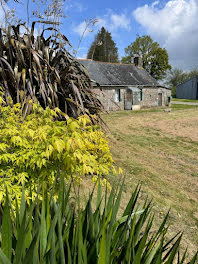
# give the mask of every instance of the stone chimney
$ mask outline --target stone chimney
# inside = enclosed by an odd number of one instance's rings
[[[142,58],[140,56],[136,56],[135,58],[134,56],[134,62],[135,66],[140,67],[141,69],[142,65]]]

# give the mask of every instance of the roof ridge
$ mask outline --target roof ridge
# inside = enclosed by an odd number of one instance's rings
[[[135,66],[135,64],[133,63],[127,63],[113,62],[108,62],[98,61],[90,59],[87,59],[77,58],[77,60],[91,61],[99,63],[111,64],[118,65],[125,65],[129,66],[130,65]],[[142,67],[138,67],[136,68],[140,68]]]

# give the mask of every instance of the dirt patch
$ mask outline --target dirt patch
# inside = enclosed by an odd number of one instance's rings
[[[155,129],[157,129],[166,134],[168,134],[179,137],[183,137],[196,142],[198,141],[198,116],[194,116],[196,117],[188,117],[184,118],[181,120],[176,119],[170,120],[161,120],[153,122],[148,122],[146,125]]]

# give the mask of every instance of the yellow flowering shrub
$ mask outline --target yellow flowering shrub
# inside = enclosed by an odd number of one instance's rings
[[[91,175],[95,179],[99,176],[107,175],[110,171],[115,173],[112,157],[106,140],[99,126],[93,125],[87,115],[81,116],[76,120],[68,117],[66,121],[57,121],[56,117],[61,110],[57,109],[53,110],[48,108],[44,109],[38,104],[31,102],[33,110],[24,120],[20,104],[14,104],[10,101],[10,105],[6,105],[1,91],[0,98],[0,203],[5,195],[5,186],[7,186],[8,191],[12,198],[20,198],[22,185],[24,184],[27,200],[30,186],[36,196],[36,191],[39,185],[45,184],[49,190],[53,185],[55,179],[63,176],[68,181],[72,177],[78,182],[84,175]]]

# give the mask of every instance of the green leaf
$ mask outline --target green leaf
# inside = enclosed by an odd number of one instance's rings
[[[3,264],[11,264],[11,263],[7,257],[6,256],[0,248],[0,263]]]
[[[147,228],[144,232],[144,234],[140,241],[140,243],[139,243],[137,251],[133,260],[133,263],[136,264],[141,264],[142,254],[143,251],[145,247],[147,238],[148,236],[148,231]]]
[[[42,261],[43,258],[46,250],[47,242],[47,230],[45,214],[45,202],[43,199],[42,204],[41,215],[41,219],[40,236],[40,255]]]
[[[58,217],[58,238],[59,246],[60,258],[60,262],[61,264],[65,264],[64,248],[63,245],[62,229],[62,222],[61,217],[61,213],[59,210]]]
[[[146,258],[145,264],[151,264],[157,252],[159,251],[160,247],[162,247],[162,242],[158,242],[158,244],[154,246],[150,253]]]
[[[9,205],[8,194],[6,196],[6,200],[4,209],[3,214],[1,236],[2,234],[2,239],[1,248],[5,255],[10,260],[11,260],[12,250],[12,227],[10,213],[10,209]]]
[[[124,179],[119,190],[119,192],[115,203],[112,209],[112,214],[111,225],[114,224],[114,223],[116,219],[117,214],[119,209],[121,198],[121,196],[123,191],[124,183]]]
[[[72,260],[70,246],[67,238],[66,242],[67,248],[67,257],[68,255],[67,260],[67,264],[72,264]]]
[[[19,220],[21,226],[23,218],[24,217],[25,207],[25,196],[24,191],[24,187],[23,185],[22,191],[22,195],[20,207]]]
[[[101,242],[99,254],[98,264],[108,264],[107,259],[107,245],[106,230],[106,226],[104,226],[103,229],[102,237]]]
[[[100,178],[99,176],[98,181],[97,196],[96,204],[96,208],[98,208],[100,206],[101,202],[101,185]]]
[[[128,261],[130,263],[132,255],[131,253],[133,249],[133,238],[135,227],[136,220],[136,216],[134,216],[134,218],[132,220],[130,231],[129,238],[127,242],[127,245],[124,258],[125,258],[126,262]]]
[[[29,248],[28,249],[24,258],[23,264],[28,264],[32,262],[33,258],[33,256],[35,248],[38,238],[38,236],[39,232],[37,230],[37,232],[34,236],[33,240],[32,240]]]
[[[137,186],[131,197],[125,210],[123,214],[123,216],[130,215],[134,208],[136,204],[140,191],[141,187]]]
[[[180,262],[180,252],[178,249],[178,264],[184,264],[184,260],[186,259],[187,251],[187,247],[186,249]]]
[[[31,214],[29,221],[27,229],[28,229],[27,232],[27,234],[25,240],[25,247],[28,248],[29,248],[30,245],[32,240],[32,218],[31,220],[32,215]]]
[[[54,229],[52,230],[51,241],[50,255],[50,259],[51,263],[56,263],[56,257],[55,242],[55,230]]]
[[[24,211],[24,214],[20,228],[18,232],[18,238],[16,246],[15,254],[13,264],[16,264],[21,263],[22,256],[25,250],[25,240],[26,232],[25,228],[26,216],[26,211]]]
[[[189,264],[195,264],[198,258],[198,250],[192,259]]]
[[[167,255],[169,255],[169,256],[168,260],[164,263],[167,264],[172,264],[175,257],[179,248],[180,240],[181,242],[182,235],[179,236],[179,237],[171,248],[168,252]]]

